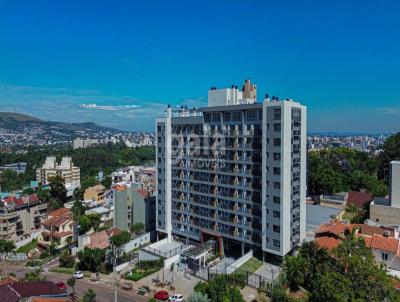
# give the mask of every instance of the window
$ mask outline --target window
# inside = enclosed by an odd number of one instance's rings
[[[274,108],[274,120],[280,120],[281,118],[281,109],[279,108]]]
[[[234,111],[232,114],[232,120],[235,121],[241,121],[241,113],[238,111]]]
[[[382,261],[387,261],[388,259],[388,254],[383,252],[382,251],[381,256]]]
[[[278,204],[280,204],[280,197],[278,196],[273,196],[273,203]]]
[[[273,153],[273,159],[276,160],[280,160],[281,158],[281,154],[279,153]]]
[[[279,138],[274,138],[274,146],[280,146],[281,144],[281,139]]]
[[[280,189],[280,182],[273,182],[273,188],[276,189]]]
[[[280,246],[280,241],[275,239],[273,241],[273,246],[279,248]]]
[[[280,211],[273,211],[273,218],[280,218]]]
[[[251,110],[252,111],[247,111],[247,113],[246,120],[249,121],[256,121],[257,119],[257,111]]]
[[[274,132],[280,132],[281,130],[281,124],[279,123],[275,123],[274,126]]]
[[[280,226],[277,225],[273,225],[273,232],[280,233]]]
[[[229,112],[224,112],[223,115],[224,122],[229,122],[231,119],[231,113]]]
[[[281,169],[278,167],[273,167],[273,174],[276,175],[280,175],[281,173]]]
[[[211,114],[209,113],[204,113],[204,122],[211,122]]]
[[[213,115],[213,122],[220,122],[220,113],[218,112],[214,112]]]

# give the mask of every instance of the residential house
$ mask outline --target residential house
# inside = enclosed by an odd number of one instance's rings
[[[355,235],[358,237],[362,237],[365,241],[365,245],[371,249],[374,255],[376,261],[386,264],[388,268],[395,270],[400,270],[400,246],[399,233],[396,228],[380,227],[361,224],[349,224],[339,221],[332,221],[323,224],[316,230],[314,243],[315,241],[320,247],[325,248],[330,251],[339,246],[344,239],[346,232],[351,233],[355,228]]]
[[[93,234],[89,235],[88,240],[86,243],[85,247],[92,249],[97,249],[95,248],[101,249],[105,249],[109,247],[110,247],[110,238],[121,233],[121,230],[117,228],[111,228],[111,229],[93,233]]]
[[[74,243],[75,239],[76,222],[73,221],[72,217],[72,213],[69,209],[61,208],[48,214],[48,218],[42,222],[42,227],[43,231],[39,237],[39,245],[45,248],[49,246],[51,243],[55,243],[58,249],[61,249]]]
[[[0,297],[1,302],[17,302],[34,301],[33,298],[37,299],[45,297],[48,298],[68,298],[68,293],[62,290],[54,283],[50,281],[36,281],[34,282],[18,282],[1,286],[0,287]],[[44,300],[35,300],[41,302]],[[63,302],[69,300],[60,300]]]

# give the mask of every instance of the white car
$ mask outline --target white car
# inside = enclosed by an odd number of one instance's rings
[[[183,295],[179,294],[174,294],[170,296],[169,299],[170,302],[184,302]]]
[[[84,275],[82,271],[76,271],[73,275],[73,276],[75,279],[79,279],[84,278]]]

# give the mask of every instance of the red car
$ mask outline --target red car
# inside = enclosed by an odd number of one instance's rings
[[[164,290],[160,290],[162,291],[159,291],[154,294],[154,298],[158,300],[164,301],[168,300],[169,296],[168,292]]]
[[[68,287],[64,284],[66,283],[59,281],[61,282],[57,282],[56,284],[58,288],[59,287],[62,291],[67,291]]]

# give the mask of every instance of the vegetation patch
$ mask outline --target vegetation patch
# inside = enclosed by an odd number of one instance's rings
[[[36,248],[38,244],[37,241],[37,239],[33,239],[32,241],[20,247],[15,251],[18,253],[27,253]]]
[[[254,272],[261,267],[263,263],[261,261],[254,257],[252,257],[234,272],[237,273],[241,273]]]

